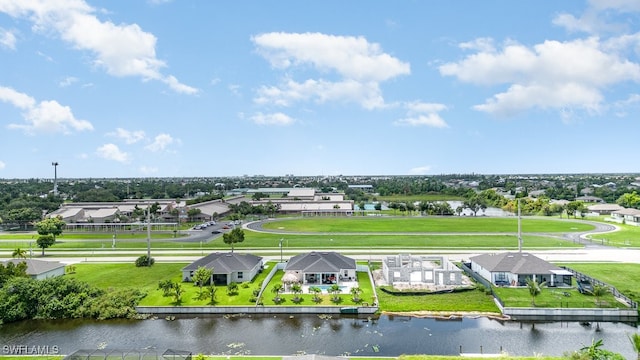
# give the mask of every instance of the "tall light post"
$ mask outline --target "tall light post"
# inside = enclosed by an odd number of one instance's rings
[[[150,206],[151,205],[147,204],[147,219],[146,217],[147,227],[147,266],[151,267],[151,229]]]
[[[281,257],[280,261],[282,264],[283,260],[283,239],[281,238],[279,242],[280,252]]]
[[[52,166],[54,167],[54,178],[53,195],[56,196],[57,196],[58,193],[57,188],[57,166],[60,164],[57,162],[52,162]]]

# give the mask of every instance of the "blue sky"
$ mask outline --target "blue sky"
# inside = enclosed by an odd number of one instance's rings
[[[55,160],[59,177],[168,177],[262,175],[395,175],[639,172],[637,157],[640,134],[640,1],[634,0],[551,1],[216,1],[0,0],[0,178],[52,178]]]

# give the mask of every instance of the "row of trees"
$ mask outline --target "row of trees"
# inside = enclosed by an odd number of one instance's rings
[[[0,324],[31,319],[92,318],[100,319],[121,318],[134,318],[138,315],[135,308],[145,294],[135,289],[127,289],[112,291],[105,291],[68,277],[54,277],[41,280],[32,279],[26,275],[26,264],[22,266],[17,264],[12,270],[9,266],[0,269]]]

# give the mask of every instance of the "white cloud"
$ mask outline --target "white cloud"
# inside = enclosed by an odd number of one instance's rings
[[[293,67],[314,70],[326,77],[338,77],[337,82],[321,78],[301,81],[286,79],[278,86],[262,86],[255,101],[259,104],[273,103],[282,106],[289,106],[295,102],[313,100],[320,102],[339,100],[358,103],[368,109],[383,107],[384,103],[379,86],[380,82],[411,73],[409,65],[384,52],[378,44],[371,43],[362,37],[336,36],[317,33],[261,33],[251,39],[257,47],[257,52],[270,62],[274,68],[286,70]]]
[[[145,132],[141,130],[134,131],[130,131],[122,128],[116,128],[115,132],[106,133],[108,136],[112,136],[124,140],[126,144],[133,144],[142,140],[146,138]]]
[[[100,157],[109,160],[111,160],[123,163],[128,163],[130,160],[130,155],[127,153],[120,150],[117,145],[111,143],[105,144],[96,149],[96,154]]]
[[[420,167],[415,167],[409,170],[409,175],[427,175],[431,168],[430,166],[418,166]]]
[[[109,21],[102,22],[94,15],[95,10],[83,0],[60,1],[38,0],[31,1],[15,0],[5,0],[0,3],[0,11],[5,13],[15,18],[27,18],[32,21],[34,30],[46,34],[56,34],[79,50],[90,51],[94,56],[94,65],[105,69],[108,74],[119,77],[128,76],[139,76],[146,80],[158,80],[163,82],[176,92],[190,94],[196,93],[198,89],[182,84],[172,75],[163,75],[160,70],[166,66],[165,62],[157,58],[155,49],[157,40],[153,34],[144,31],[136,24],[125,24],[117,25]]]
[[[3,170],[6,166],[6,164],[2,161],[0,161],[0,170]]]
[[[640,12],[640,2],[636,0],[590,0],[587,7],[583,13],[578,16],[566,13],[560,13],[552,20],[553,24],[564,28],[572,32],[583,32],[591,34],[614,33],[618,33],[627,31],[630,23],[635,23],[637,19],[637,12]]]
[[[13,50],[15,50],[16,46],[16,37],[13,32],[10,31],[0,27],[0,46],[3,47]]]
[[[171,135],[162,133],[156,136],[153,142],[144,148],[153,152],[157,152],[165,150],[169,145],[179,142],[179,140],[174,139]]]
[[[74,77],[70,76],[69,76],[59,82],[59,86],[62,87],[67,87],[78,81],[78,79]]]
[[[407,109],[407,113],[406,117],[395,121],[393,125],[404,126],[426,126],[438,128],[445,128],[449,126],[447,124],[438,113],[447,109],[447,108],[444,104],[416,102],[410,102],[403,105]]]
[[[26,94],[18,92],[10,88],[0,86],[0,101],[5,101],[24,111],[22,114],[26,124],[8,124],[9,129],[20,129],[30,134],[41,133],[63,133],[67,134],[73,131],[88,131],[93,130],[92,124],[85,120],[76,119],[71,110],[68,106],[64,106],[55,101],[42,101],[38,103],[33,98]]]
[[[158,168],[156,167],[145,166],[141,166],[139,169],[139,172],[145,175],[149,175],[154,174],[158,172]]]
[[[251,117],[251,120],[255,123],[259,125],[272,125],[285,126],[293,124],[296,120],[281,112],[277,113],[267,114],[258,113]]]
[[[483,85],[493,85],[508,84],[507,90],[496,94],[484,103],[474,106],[476,110],[502,115],[512,115],[531,108],[552,109],[560,110],[571,107],[592,112],[600,109],[604,100],[602,92],[608,86],[627,81],[640,81],[640,64],[632,62],[616,51],[610,42],[601,42],[597,37],[564,42],[554,41],[546,41],[530,48],[523,45],[510,43],[498,51],[480,51],[469,56],[458,62],[443,64],[439,69],[442,76],[453,76],[464,82]]]

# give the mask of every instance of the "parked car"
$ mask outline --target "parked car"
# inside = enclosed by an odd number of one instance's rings
[[[590,281],[584,278],[577,280],[577,284],[578,290],[581,294],[592,294],[593,292],[593,286]]]

